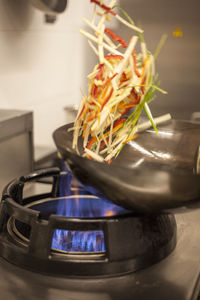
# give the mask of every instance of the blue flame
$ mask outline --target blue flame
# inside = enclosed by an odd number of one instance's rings
[[[63,251],[70,252],[100,252],[105,251],[104,236],[102,231],[73,231],[61,230],[57,229],[54,233],[53,237],[52,248]]]
[[[114,204],[106,199],[102,199],[94,196],[88,193],[80,183],[72,176],[70,172],[63,172],[60,178],[60,198],[57,209],[57,215],[69,217],[86,218],[110,217],[122,214],[126,214],[130,212],[121,207]],[[104,235],[103,231],[76,231],[56,229],[54,232],[52,242],[52,248],[58,250],[69,252],[100,252],[105,251]]]

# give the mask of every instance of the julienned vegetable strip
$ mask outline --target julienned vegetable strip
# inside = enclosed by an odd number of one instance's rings
[[[163,38],[157,50],[155,57],[148,50],[142,34],[143,30],[135,26],[134,22],[123,9],[120,9],[127,19],[127,22],[114,11],[116,1],[112,0],[108,6],[105,1],[91,0],[89,1],[95,4],[92,22],[84,18],[84,22],[94,31],[93,34],[81,29],[80,32],[87,38],[92,49],[97,56],[99,62],[88,76],[88,95],[83,95],[73,129],[73,147],[78,153],[78,139],[83,138],[84,156],[90,159],[94,159],[100,162],[105,161],[110,164],[112,157],[117,157],[126,143],[136,138],[139,131],[153,126],[154,130],[158,133],[156,125],[169,119],[171,115],[167,115],[159,118],[153,118],[149,105],[153,98],[156,91],[167,93],[159,87],[158,77],[155,73],[155,69],[154,62],[163,44]],[[129,44],[126,44],[125,40],[109,28],[108,13],[117,19],[130,29],[137,33],[130,35]],[[145,111],[149,121],[140,125],[140,117],[143,110]],[[139,41],[141,52],[136,51],[135,47]],[[116,50],[119,46],[125,50]],[[98,46],[93,45],[94,41]]]
[[[84,35],[89,39],[93,41],[98,44],[98,39],[94,36],[90,34],[84,30],[80,29],[80,33]],[[119,51],[105,43],[103,43],[103,45],[106,49],[107,50],[112,53],[116,55],[122,55]]]
[[[112,10],[111,8],[105,5],[100,3],[100,1],[96,0],[90,0],[91,3],[94,3],[98,5],[102,8],[108,13],[112,13],[110,14],[115,15],[117,14],[113,11]]]
[[[105,28],[105,33],[107,33],[113,40],[114,41],[119,42],[123,48],[127,48],[127,45],[125,41],[119,36],[114,33],[111,29],[107,28]]]

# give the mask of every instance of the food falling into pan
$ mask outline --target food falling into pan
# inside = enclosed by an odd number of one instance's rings
[[[92,72],[88,76],[88,95],[82,95],[82,99],[74,125],[75,126],[69,130],[73,130],[73,147],[79,154],[78,143],[78,139],[82,137],[84,151],[83,155],[88,158],[103,162],[111,163],[112,159],[117,157],[124,146],[129,141],[136,138],[139,131],[144,130],[151,126],[157,131],[156,125],[170,119],[170,113],[154,119],[149,107],[149,103],[154,100],[156,91],[166,94],[160,87],[158,76],[155,71],[155,61],[166,38],[165,34],[162,38],[154,54],[149,51],[145,42],[142,29],[136,26],[128,14],[121,8],[116,5],[116,0],[112,0],[107,5],[105,1],[89,0],[94,6],[93,16],[91,21],[85,18],[83,20],[94,33],[91,33],[81,29],[80,32],[87,38],[92,50],[97,55],[98,61]],[[127,42],[110,28],[114,17],[125,26],[130,32],[130,38]],[[143,110],[149,118],[149,122],[141,123],[140,117]],[[116,13],[116,8],[123,17]]]

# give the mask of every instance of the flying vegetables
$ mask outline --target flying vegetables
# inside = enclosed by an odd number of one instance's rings
[[[159,118],[156,122],[151,113],[149,106],[150,101],[152,101],[156,91],[167,93],[159,88],[158,76],[155,72],[155,59],[165,38],[164,36],[154,56],[148,49],[143,37],[143,30],[135,25],[132,20],[123,9],[120,9],[126,18],[123,18],[114,11],[116,0],[111,0],[108,6],[105,1],[91,0],[89,1],[94,4],[94,13],[91,21],[85,18],[82,20],[93,30],[93,34],[81,29],[80,31],[88,40],[90,46],[97,56],[99,61],[92,71],[88,76],[88,95],[83,95],[73,129],[73,147],[78,153],[78,140],[80,136],[83,141],[84,155],[98,161],[105,161],[110,163],[112,158],[117,156],[127,142],[137,137],[137,133],[143,124],[140,124],[140,117],[143,110],[145,111],[153,128],[157,131],[156,123],[165,121],[170,118],[169,114]],[[115,18],[130,30],[136,32],[130,36],[129,44],[108,27],[113,18]],[[136,50],[136,44],[140,44],[140,52]]]

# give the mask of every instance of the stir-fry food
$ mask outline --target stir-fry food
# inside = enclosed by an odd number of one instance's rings
[[[105,161],[110,163],[112,158],[117,156],[127,142],[137,137],[137,133],[143,125],[140,122],[140,117],[143,110],[145,111],[149,119],[149,123],[157,132],[156,124],[170,118],[169,114],[161,117],[157,121],[153,117],[150,110],[149,104],[154,98],[156,90],[166,94],[166,92],[159,88],[158,76],[155,72],[155,59],[160,49],[163,39],[154,55],[148,50],[143,35],[143,30],[135,25],[133,21],[123,9],[119,8],[123,15],[123,18],[114,11],[117,9],[116,0],[112,0],[107,5],[104,1],[90,0],[94,5],[94,13],[91,21],[84,18],[83,20],[93,32],[93,34],[81,29],[80,31],[88,40],[90,46],[97,56],[98,62],[91,73],[88,76],[88,95],[83,95],[73,129],[73,147],[78,153],[78,139],[82,137],[84,151],[83,155],[98,161]],[[111,29],[110,25],[114,17],[130,30],[130,40],[126,41]]]

